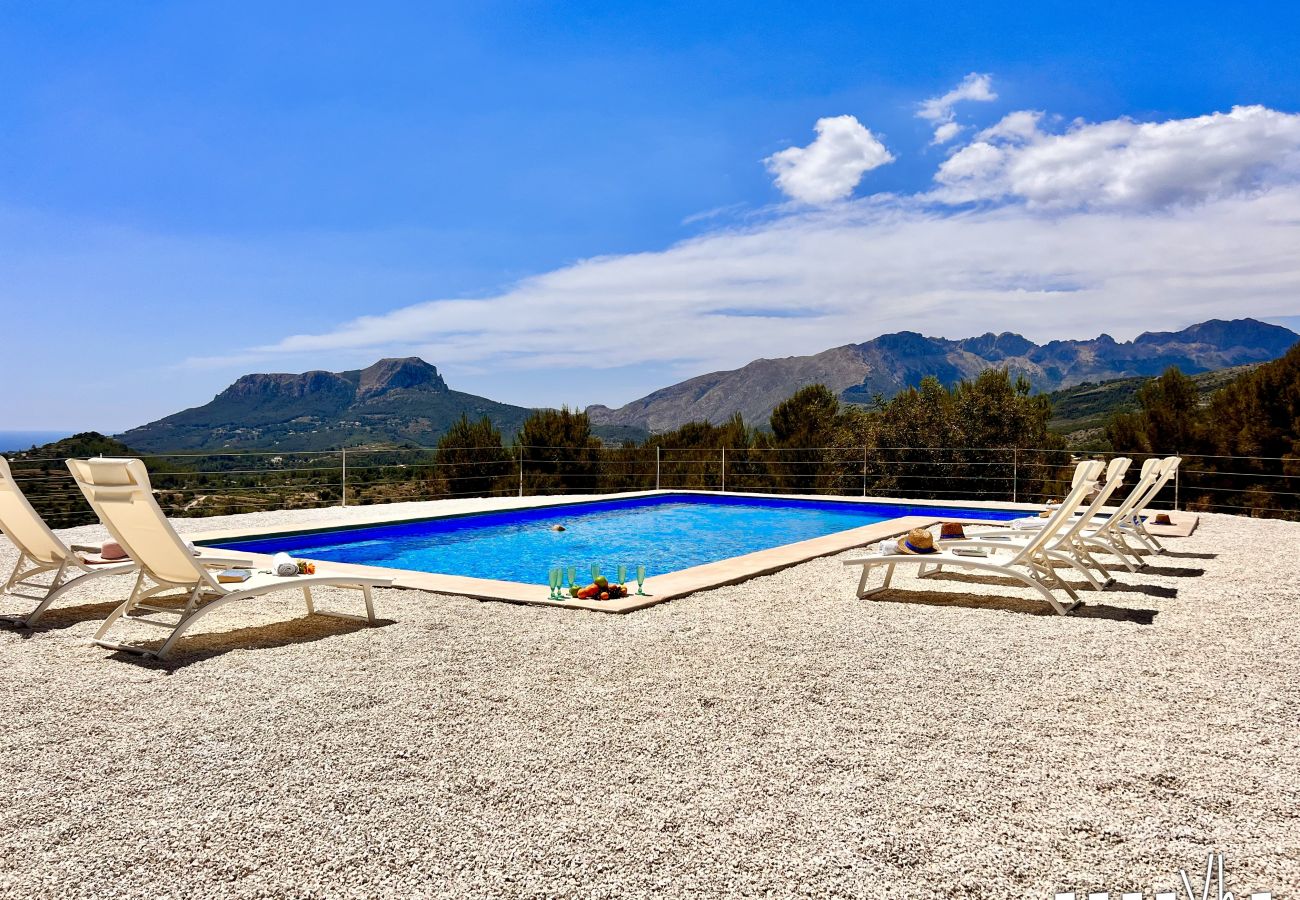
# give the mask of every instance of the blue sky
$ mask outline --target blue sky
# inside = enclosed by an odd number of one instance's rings
[[[521,404],[619,404],[675,380],[763,355],[807,353],[903,327],[957,338],[973,330],[1017,330],[1039,339],[1181,327],[1214,314],[1300,323],[1294,254],[1300,15],[1291,4],[1117,4],[1080,10],[1076,4],[663,4],[8,3],[0,9],[0,305],[10,334],[0,372],[17,390],[0,399],[0,429],[72,427],[117,430],[205,401],[242,372],[361,367],[381,355],[417,354],[440,366],[454,387]],[[957,100],[929,119],[918,108],[979,75],[990,98]],[[985,132],[1017,111],[1041,113],[1031,131]],[[1110,169],[1097,172],[1092,149],[1124,144]],[[1198,169],[1225,135],[1234,152]],[[1080,300],[1040,286],[1068,282],[1088,295]],[[940,145],[931,136],[945,122],[960,133]],[[798,179],[781,189],[781,153]],[[1123,131],[1125,122],[1169,128]],[[1223,119],[1236,106],[1263,110]]]

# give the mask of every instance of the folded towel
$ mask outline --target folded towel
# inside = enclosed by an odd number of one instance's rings
[[[103,544],[99,551],[99,556],[105,561],[112,561],[125,559],[129,556],[119,543],[110,541]]]
[[[286,553],[281,552],[275,554],[272,559],[271,569],[278,576],[286,577],[289,576],[295,576],[299,574],[298,564]]]

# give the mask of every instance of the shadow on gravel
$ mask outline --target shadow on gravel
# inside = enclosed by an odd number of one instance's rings
[[[1205,574],[1206,570],[1202,568],[1180,567],[1166,567],[1151,565],[1149,563],[1141,569],[1138,574],[1143,575],[1149,574],[1168,577],[1198,577]]]
[[[234,651],[256,651],[314,642],[361,631],[376,629],[396,624],[395,620],[380,619],[372,626],[364,622],[323,615],[311,615],[292,620],[219,632],[186,634],[176,645],[168,659],[161,660],[125,652],[113,652],[109,658],[171,673],[200,662]],[[156,647],[161,645],[162,640],[140,644]]]
[[[1215,553],[1193,552],[1187,551],[1167,551],[1159,555],[1159,558],[1199,559],[1214,559],[1218,558],[1219,554]]]
[[[926,580],[934,581],[957,582],[985,585],[994,585],[1018,588],[1025,588],[1025,583],[1013,578],[989,574],[972,574],[950,571],[941,571],[921,576]],[[1077,592],[1093,592],[1093,588],[1087,582],[1066,580],[1066,583]],[[1057,570],[1057,576],[1064,574],[1061,570]]]
[[[1164,599],[1175,599],[1180,591],[1177,587],[1145,584],[1130,584],[1118,581],[1107,590],[1123,593],[1136,593]]]
[[[924,605],[940,607],[978,609],[992,609],[1028,615],[1056,617],[1057,613],[1044,600],[997,595],[979,595],[899,589],[892,589],[885,593],[871,597],[865,602],[879,602]],[[1151,625],[1157,614],[1157,610],[1124,608],[1091,602],[1091,597],[1081,595],[1084,603],[1070,613],[1070,617],[1102,619],[1141,625]]]
[[[67,628],[89,621],[102,621],[121,603],[109,602],[61,607],[55,606],[48,610],[34,628],[6,626],[4,630],[11,631],[26,640],[38,635]]]
[[[1116,581],[1104,591],[1098,593],[1089,584],[1079,581],[1069,581],[1068,583],[1086,603],[1091,598],[1102,596],[1108,592],[1142,594],[1163,599],[1172,599],[1178,596],[1178,588],[1169,586],[1145,584],[1132,584]],[[928,580],[935,580],[1023,588],[1023,583],[1015,579],[1001,576],[942,571],[924,576]],[[1145,573],[1154,571],[1154,568],[1145,568],[1132,577],[1139,577]],[[1058,575],[1064,574],[1061,570],[1057,570]]]

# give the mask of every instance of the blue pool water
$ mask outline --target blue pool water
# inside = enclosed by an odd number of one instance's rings
[[[650,574],[661,574],[908,515],[1005,520],[1025,514],[1021,511],[885,504],[672,494],[469,515],[447,518],[217,542],[214,547],[260,553],[286,552],[296,557],[474,577],[545,584],[550,566],[574,566],[587,577],[591,563],[599,563],[604,573],[613,578],[620,563],[632,570],[643,563]],[[551,530],[558,523],[565,531]]]

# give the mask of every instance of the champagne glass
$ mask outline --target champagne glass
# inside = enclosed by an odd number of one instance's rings
[[[555,600],[559,599],[559,587],[561,576],[561,569],[557,567],[552,567],[549,572],[550,598],[548,599]]]
[[[576,582],[577,566],[570,565],[567,569],[568,582],[570,589],[571,589],[577,586]]]
[[[591,566],[592,579],[593,583],[599,578],[601,577],[601,569],[599,563],[593,563]]]
[[[638,589],[637,591],[637,595],[646,596],[646,595],[642,588],[646,578],[646,566],[643,564],[638,564],[636,568],[636,577]]]
[[[619,586],[626,583],[627,571],[627,564],[619,564],[617,570]]]

